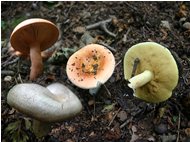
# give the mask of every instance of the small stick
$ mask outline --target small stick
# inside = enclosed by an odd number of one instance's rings
[[[86,29],[89,30],[94,29],[98,27],[103,23],[108,23],[112,21],[112,18],[106,20],[104,20],[91,25],[86,26]]]
[[[112,21],[112,18],[109,19],[105,20],[104,20],[91,25],[86,26],[86,30],[89,30],[94,29],[98,27],[104,31],[104,32],[113,37],[116,37],[116,35],[108,30],[106,24]]]
[[[23,83],[20,73],[19,72],[18,77],[21,83]]]
[[[121,59],[116,63],[115,67],[117,67],[122,61],[122,59]]]
[[[125,4],[132,9],[138,12],[138,9],[127,2],[125,3],[123,4]]]
[[[109,90],[104,83],[103,86],[105,89],[109,97],[111,98],[112,95],[111,94]]]
[[[109,49],[110,50],[115,53],[117,52],[116,49],[115,49],[112,47],[102,42],[98,42],[98,44],[102,45]]]
[[[121,109],[121,106],[117,111],[115,115],[113,117],[108,126],[109,127],[113,122],[117,115]]]
[[[180,132],[180,125],[181,121],[180,123],[181,119],[181,116],[179,111],[178,120],[178,124],[177,137],[176,142],[179,142]]]
[[[96,106],[95,95],[93,95],[94,105],[94,118],[95,116],[96,110]]]
[[[17,57],[13,60],[11,59],[15,56],[10,56],[8,60],[2,63],[2,67],[5,67],[14,63],[18,61],[19,59],[19,57]]]
[[[102,23],[100,26],[101,29],[103,30],[109,35],[113,37],[116,37],[116,35],[108,30],[106,26],[106,23]]]
[[[127,120],[122,124],[120,126],[121,129],[127,125],[131,120],[132,122],[132,119],[129,119]]]
[[[2,70],[1,73],[1,75],[14,75],[14,72],[10,70]]]
[[[131,78],[134,77],[137,67],[140,62],[140,59],[138,58],[137,57],[134,61],[133,70],[132,71]]]

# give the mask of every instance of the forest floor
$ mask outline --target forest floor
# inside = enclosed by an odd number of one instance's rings
[[[41,141],[46,142],[97,142],[101,141],[110,142],[116,141],[121,142],[190,142],[190,26],[190,2],[1,2],[1,133],[1,137],[3,142],[17,141],[22,142],[28,141],[33,142]],[[54,82],[59,82],[71,87],[80,99],[83,105],[83,111],[76,117],[66,121],[52,125],[52,130],[48,135],[41,139],[36,138],[31,129],[31,124],[32,120],[17,111],[7,104],[6,99],[8,91],[16,84],[29,82],[30,62],[29,60],[12,55],[9,51],[10,45],[9,41],[10,35],[15,26],[22,21],[34,17],[44,18],[50,20],[58,26],[60,30],[60,38],[54,46],[56,49],[54,55],[44,62],[44,69],[43,73],[34,83],[46,86]],[[123,73],[123,59],[126,52],[132,45],[146,41],[154,41],[168,48],[175,56],[179,69],[179,81],[177,86],[173,92],[172,97],[166,101],[158,104],[147,103],[139,99],[132,96],[133,92],[126,84]],[[94,97],[86,90],[81,89],[73,85],[67,78],[65,68],[68,57],[75,51],[91,41],[94,43],[102,42],[115,49],[113,53],[115,57],[117,65],[111,78],[105,83],[106,89],[102,88],[98,94]],[[117,36],[106,34],[101,28],[97,28],[90,30],[85,30],[86,26],[109,19],[114,18],[111,22],[107,23],[107,28]]]

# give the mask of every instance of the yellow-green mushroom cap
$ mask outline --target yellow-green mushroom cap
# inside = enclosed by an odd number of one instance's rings
[[[144,42],[135,45],[130,48],[126,53],[124,59],[124,75],[125,79],[131,81],[131,83],[134,79],[136,84],[133,83],[129,84],[129,87],[133,88],[134,92],[134,95],[139,98],[148,102],[156,103],[164,101],[171,97],[172,93],[172,91],[176,86],[177,85],[179,76],[178,69],[176,62],[169,50],[161,45],[154,42]],[[135,75],[132,79],[131,77],[132,71],[133,69],[134,61],[136,58],[140,58],[140,62],[137,66],[136,73],[135,71]],[[145,77],[147,79],[142,86],[141,80],[144,80]],[[138,83],[141,84],[141,85],[137,85]],[[136,86],[138,87],[132,87],[134,86],[132,85]],[[136,78],[140,78],[139,80]]]

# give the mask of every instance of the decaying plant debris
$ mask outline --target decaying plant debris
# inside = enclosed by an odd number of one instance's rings
[[[190,2],[75,2],[71,2],[1,2],[1,90],[1,121],[2,141],[20,141],[24,142],[29,141],[36,142],[40,141],[49,142],[67,141],[68,142],[102,141],[139,142],[146,141],[150,142],[173,141],[181,142],[190,140],[190,135],[189,131],[190,127],[190,33],[189,25],[190,19]],[[78,96],[82,102],[84,108],[81,114],[71,120],[60,123],[56,123],[49,135],[40,140],[36,138],[32,131],[30,119],[9,106],[6,101],[8,91],[16,84],[29,82],[30,61],[13,55],[8,50],[10,47],[9,38],[12,31],[17,24],[26,19],[34,17],[44,18],[53,22],[59,27],[61,34],[56,44],[52,47],[55,51],[52,56],[44,61],[44,73],[34,82],[43,86],[46,86],[54,82],[59,82],[71,88]],[[179,82],[170,99],[162,103],[156,104],[149,104],[132,96],[133,92],[127,85],[123,73],[123,58],[127,50],[133,45],[145,41],[154,41],[166,47],[173,53],[178,64],[180,75]],[[89,43],[101,43],[110,48],[116,59],[116,66],[113,75],[99,91],[95,96],[90,95],[88,91],[79,88],[75,86],[67,79],[65,67],[69,56],[80,48]],[[88,29],[87,27],[94,25],[93,29]]]

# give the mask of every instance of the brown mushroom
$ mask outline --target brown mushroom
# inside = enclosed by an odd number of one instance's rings
[[[10,40],[12,47],[16,50],[14,51],[18,51],[24,55],[30,55],[31,63],[31,69],[30,76],[30,80],[35,80],[42,72],[43,68],[43,64],[41,55],[41,51],[42,51],[52,46],[57,40],[59,35],[59,31],[55,24],[47,20],[38,18],[31,18],[33,19],[29,19],[22,22],[16,26],[11,35]]]
[[[109,50],[105,47],[101,45],[95,44],[89,44],[76,52],[70,57],[67,63],[66,72],[67,70],[67,75],[71,82],[77,86],[84,89],[90,89],[98,87],[98,83],[103,84],[110,78],[113,73],[115,66],[115,59],[113,55],[110,50]]]

